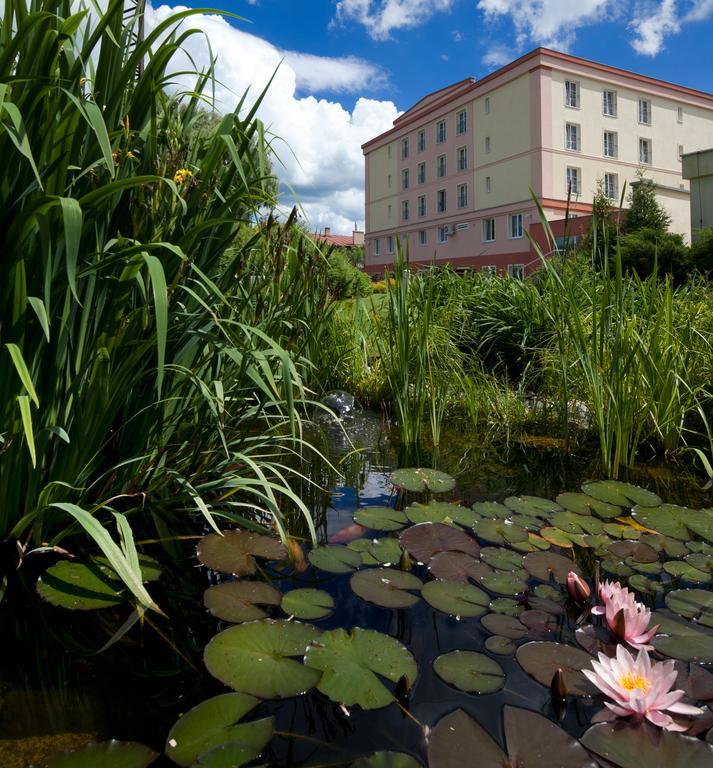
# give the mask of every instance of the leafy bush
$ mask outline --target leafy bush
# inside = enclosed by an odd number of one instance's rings
[[[332,296],[339,299],[350,298],[357,296],[368,296],[371,292],[371,281],[367,275],[352,264],[344,250],[340,249],[333,249],[329,256],[327,270],[329,289]]]
[[[663,231],[656,228],[642,228],[622,236],[620,240],[622,267],[633,270],[641,277],[645,277],[652,273],[656,264],[659,274],[670,274],[678,281],[685,279],[689,262],[689,249],[685,244],[681,235]]]
[[[691,245],[689,256],[688,264],[691,270],[710,276],[713,271],[713,228],[707,228],[699,231],[696,241]]]

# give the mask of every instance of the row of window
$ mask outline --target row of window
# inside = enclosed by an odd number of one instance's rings
[[[458,172],[463,171],[468,169],[468,154],[467,147],[463,146],[457,150],[456,159],[456,166]],[[436,159],[436,178],[444,178],[447,174],[447,159],[445,155],[439,155]],[[422,162],[417,165],[417,183],[420,185],[426,183],[427,178],[426,163]],[[410,168],[402,169],[401,176],[401,189],[404,190],[408,189],[410,185]],[[390,176],[389,178],[389,187],[390,185]]]
[[[565,148],[570,151],[581,151],[581,129],[580,125],[572,123],[566,123],[565,130]],[[603,131],[603,154],[605,157],[618,158],[618,133],[613,131]],[[639,163],[651,165],[653,161],[652,154],[652,140],[648,138],[639,138]],[[678,145],[678,152],[679,162],[683,153],[683,145]]]
[[[581,91],[580,82],[575,80],[566,80],[565,85],[565,106],[576,109],[581,107]],[[618,99],[616,90],[604,89],[602,93],[602,113],[606,116],[616,118],[618,114]],[[638,123],[645,125],[652,125],[652,104],[650,98],[638,97]],[[677,121],[683,124],[683,107],[678,106],[677,111]]]
[[[578,195],[582,194],[582,172],[581,168],[573,167],[567,167],[566,172],[565,186],[567,194]],[[610,172],[605,172],[603,178],[603,190],[606,197],[614,201],[619,201],[619,187],[618,174]]]
[[[457,112],[455,116],[455,135],[462,135],[466,133],[468,128],[468,123],[467,110],[464,109]],[[445,118],[437,122],[435,128],[435,140],[437,144],[445,143],[447,136],[447,122]],[[426,148],[426,129],[420,129],[416,136],[416,146],[417,152],[423,152]],[[410,151],[410,137],[405,137],[401,139],[401,159],[408,159]],[[390,157],[390,146],[387,151]]]
[[[468,184],[464,183],[456,186],[456,200],[458,209],[463,209],[468,207]],[[445,213],[447,210],[447,192],[444,188],[436,191],[436,209],[438,213]],[[427,215],[427,200],[425,195],[422,195],[417,198],[417,217],[422,218]],[[410,201],[406,200],[401,202],[401,219],[408,222],[411,214]]]

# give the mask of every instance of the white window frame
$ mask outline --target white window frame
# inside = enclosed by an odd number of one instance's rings
[[[468,204],[468,183],[464,183],[457,186],[457,208],[462,209],[467,208]]]
[[[378,258],[381,254],[381,242],[380,238],[376,238],[374,241],[374,256]]]
[[[427,230],[419,230],[419,246],[426,246],[427,244]]]
[[[523,213],[516,213],[514,214],[510,214],[508,218],[508,235],[509,239],[522,239],[523,235]]]
[[[457,153],[456,163],[458,171],[463,171],[468,169],[468,151],[467,144],[463,146],[458,148]]]
[[[387,254],[392,254],[395,252],[394,247],[394,239],[393,235],[388,235],[387,238]]]
[[[618,158],[618,136],[617,132],[605,130],[603,133],[603,156],[611,158]],[[609,142],[610,146],[608,148],[607,136],[613,137],[613,144]]]
[[[604,193],[607,198],[614,201],[618,201],[619,191],[618,174],[611,172],[605,172],[604,177]],[[609,180],[613,180],[613,184],[609,184]]]
[[[446,120],[439,120],[436,125],[436,143],[441,144],[445,142],[447,137],[446,126]]]
[[[425,129],[418,130],[417,139],[417,152],[421,152],[425,151],[426,147],[426,133]]]
[[[649,138],[639,137],[639,164],[644,165],[653,165],[653,149],[652,140]],[[646,160],[642,159],[643,155],[643,149],[645,145],[647,148],[647,154],[648,156]]]
[[[426,196],[422,195],[418,197],[417,210],[417,214],[420,219],[426,216]]]
[[[571,189],[571,195],[581,195],[582,182],[581,173],[581,168],[567,165],[565,179],[565,193],[569,195],[570,194],[571,172],[574,172],[576,183]]]
[[[524,279],[524,264],[509,264],[507,268],[508,277],[521,280]]]
[[[441,154],[436,157],[436,178],[444,178],[447,174],[447,160],[445,154]]]
[[[565,80],[564,87],[565,92],[564,97],[566,107],[574,109],[580,109],[581,98],[580,81],[574,80]],[[572,94],[574,94],[574,98],[572,98]]]
[[[491,177],[486,175],[485,180],[485,190],[486,194],[490,194],[492,190],[492,184]]]
[[[447,210],[447,195],[445,189],[439,189],[436,194],[437,200],[437,213],[445,213]]]
[[[682,124],[684,121],[684,111],[682,106],[678,106],[677,109],[677,123]]]
[[[578,152],[581,151],[581,126],[578,124],[566,122],[565,127],[565,149],[568,151],[574,151]],[[573,134],[576,141],[572,142],[571,140]]]
[[[403,191],[409,189],[410,176],[409,169],[402,169],[401,176],[401,187]]]
[[[638,120],[639,124],[650,126],[652,123],[652,107],[651,100],[639,96],[638,103]],[[646,105],[645,109],[642,105]]]
[[[602,115],[613,118],[617,117],[617,90],[604,89],[602,96]],[[611,104],[611,111],[607,111],[608,101],[607,96],[612,95]]]
[[[408,221],[410,217],[410,206],[408,200],[404,200],[402,203],[401,217],[403,221]]]
[[[461,109],[456,114],[456,135],[464,135],[467,131],[467,109]]]
[[[486,243],[491,243],[496,241],[496,219],[494,218],[487,218],[482,220],[482,241]]]
[[[444,244],[448,242],[447,225],[440,225],[438,228],[438,244]]]
[[[425,184],[427,176],[426,175],[426,164],[427,163],[423,162],[418,164],[417,169],[417,184]]]

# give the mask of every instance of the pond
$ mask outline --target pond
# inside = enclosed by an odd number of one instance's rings
[[[567,574],[574,569],[592,586],[597,566],[602,578],[627,583],[661,628],[652,641],[656,660],[677,659],[678,683],[693,704],[713,701],[713,598],[713,516],[711,495],[693,480],[664,467],[638,467],[621,483],[598,483],[596,465],[585,447],[565,454],[557,440],[532,437],[505,446],[449,432],[439,450],[408,458],[446,473],[394,473],[404,462],[396,438],[377,414],[361,413],[340,424],[324,424],[325,450],[333,466],[316,459],[305,461],[303,495],[314,509],[321,546],[305,559],[288,559],[279,542],[252,534],[210,535],[197,542],[176,542],[167,558],[155,544],[143,549],[160,559],[160,578],[148,586],[169,619],[149,615],[104,652],[96,654],[131,613],[118,599],[97,610],[70,610],[50,604],[67,598],[92,601],[111,580],[95,560],[88,591],[71,591],[88,575],[70,571],[66,560],[43,574],[48,563],[25,565],[0,608],[5,649],[0,664],[0,766],[42,765],[50,752],[108,738],[144,743],[184,765],[253,765],[286,766],[349,766],[377,751],[399,752],[362,765],[460,765],[476,749],[484,765],[597,766],[602,752],[619,745],[610,763],[630,768],[643,753],[652,764],[671,749],[686,768],[713,764],[710,709],[695,719],[694,737],[607,725],[593,726],[605,699],[581,673],[600,650],[612,656],[618,640],[604,617],[592,617],[587,602],[568,599]],[[235,750],[180,750],[195,733],[209,734],[223,719],[226,728],[240,720],[230,740]],[[192,708],[234,689],[243,692],[218,699],[171,731],[178,718]],[[51,602],[27,599],[39,575],[39,592]],[[92,756],[96,763],[111,768],[108,756]],[[175,765],[163,754],[152,765]]]

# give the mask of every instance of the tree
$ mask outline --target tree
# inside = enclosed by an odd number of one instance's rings
[[[659,203],[656,197],[656,186],[653,180],[645,177],[643,171],[639,170],[637,174],[638,180],[632,183],[628,198],[630,206],[623,228],[625,233],[629,233],[644,229],[650,229],[666,233],[671,222],[671,218],[664,208]]]
[[[713,227],[707,229],[703,229],[699,232],[697,240],[691,245],[689,259],[689,266],[691,270],[709,276],[713,275]]]
[[[657,273],[671,274],[675,281],[680,282],[685,280],[688,272],[689,258],[689,250],[684,243],[681,235],[654,228],[643,228],[620,237],[620,242],[623,268],[636,271],[642,279],[650,274],[657,263]]]
[[[583,254],[590,258],[595,268],[599,269],[603,268],[605,257],[607,253],[610,261],[614,253],[618,236],[617,224],[614,219],[614,210],[610,200],[605,194],[602,180],[598,178],[596,192],[592,202],[592,223],[579,249]]]

